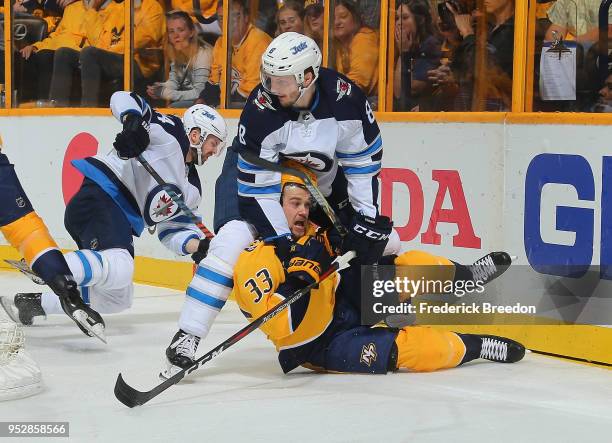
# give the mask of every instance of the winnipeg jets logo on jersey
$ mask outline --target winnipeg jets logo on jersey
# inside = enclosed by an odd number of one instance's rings
[[[177,204],[172,199],[166,190],[161,186],[156,186],[148,194],[143,210],[143,214],[147,225],[151,226],[171,218],[177,214],[180,210]],[[177,186],[172,184],[167,184],[168,188],[173,192],[180,196],[181,196],[181,192]]]
[[[316,171],[322,172],[326,172],[332,169],[333,164],[333,160],[321,153],[312,151],[305,152],[300,152],[288,154],[283,153],[282,157],[294,160]]]
[[[351,93],[352,88],[351,84],[340,78],[338,78],[337,83],[336,91],[338,94],[336,101],[338,101],[342,99],[345,95],[350,95]]]
[[[362,349],[360,360],[361,363],[365,364],[369,367],[376,361],[377,357],[376,345],[372,342],[363,346]]]
[[[275,110],[275,109],[272,104],[272,100],[271,98],[265,91],[259,90],[257,94],[257,96],[254,100],[254,104],[260,109],[262,110],[266,108],[270,109],[271,110]]]

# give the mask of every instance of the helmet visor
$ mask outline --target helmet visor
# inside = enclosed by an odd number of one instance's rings
[[[295,76],[291,75],[277,76],[271,75],[261,70],[260,73],[261,82],[265,90],[272,95],[281,96],[289,96],[296,93],[299,88]]]

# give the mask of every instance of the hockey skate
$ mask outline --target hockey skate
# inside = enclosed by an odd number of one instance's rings
[[[39,316],[45,316],[45,313],[41,305],[41,293],[19,293],[14,296],[5,296],[0,298],[0,303],[11,319],[15,322],[28,326],[33,324],[34,317]]]
[[[160,379],[165,380],[171,377],[182,370],[188,368],[194,363],[196,351],[200,341],[200,337],[187,333],[180,329],[174,336],[170,345],[166,350],[166,369],[159,374]]]
[[[522,360],[525,354],[525,347],[521,344],[513,340],[503,337],[491,335],[478,335],[482,342],[481,347],[480,358],[501,363],[514,363]]]
[[[503,274],[508,269],[512,262],[512,258],[508,253],[501,251],[503,252],[491,252],[475,262],[468,267],[472,273],[474,281],[479,281],[486,285]]]
[[[75,322],[82,332],[91,337],[96,337],[104,343],[107,343],[105,335],[105,324],[100,314],[84,303],[77,288],[77,286],[72,277],[62,275],[58,275],[48,286],[58,295],[62,309]]]

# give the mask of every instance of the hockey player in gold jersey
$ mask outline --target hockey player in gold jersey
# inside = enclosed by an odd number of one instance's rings
[[[359,373],[384,373],[402,368],[414,371],[431,371],[455,367],[477,358],[506,363],[516,362],[523,358],[525,349],[521,344],[503,337],[456,333],[422,326],[398,328],[360,326],[360,313],[351,299],[359,289],[359,267],[353,266],[341,273],[321,281],[317,288],[289,306],[284,312],[263,325],[261,329],[276,346],[281,366],[285,373],[301,366],[324,371]],[[274,245],[263,240],[257,241],[240,255],[234,271],[234,294],[241,310],[248,319],[257,318],[295,291],[319,280],[319,276],[328,269],[334,254],[324,233],[318,232],[315,226],[309,223],[311,197],[299,178],[285,175],[282,179],[281,203],[295,242],[291,251],[278,251]],[[388,257],[384,259],[399,265],[413,264],[427,265],[441,264],[445,278],[461,274],[464,278],[469,267],[419,251],[410,251],[395,257]]]
[[[0,229],[8,242],[19,251],[32,270],[58,295],[62,307],[66,314],[73,319],[85,334],[98,337],[104,342],[104,323],[100,315],[84,303],[66,261],[43,221],[34,210],[18,179],[13,166],[9,161],[6,154],[0,153]],[[40,307],[40,294],[16,294],[18,295],[0,297],[0,304],[14,321],[24,324],[32,324],[32,317],[45,314]],[[0,151],[3,143],[0,138]]]

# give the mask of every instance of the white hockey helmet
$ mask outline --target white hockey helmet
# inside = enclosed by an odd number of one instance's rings
[[[261,82],[264,87],[269,93],[271,84],[270,76],[282,76],[293,75],[297,82],[301,97],[306,89],[304,86],[304,80],[305,74],[310,68],[314,75],[314,79],[311,85],[315,82],[318,77],[322,59],[321,51],[314,40],[307,36],[294,32],[286,32],[274,38],[263,54],[262,59],[260,73]]]
[[[190,141],[190,148],[197,150],[197,165],[202,165],[202,147],[208,136],[212,134],[221,140],[214,155],[219,156],[226,144],[227,132],[226,124],[222,116],[214,109],[206,105],[200,104],[196,104],[186,110],[183,117],[183,123],[187,136]],[[189,136],[191,131],[195,128],[200,128],[200,138],[198,144],[193,144]]]

